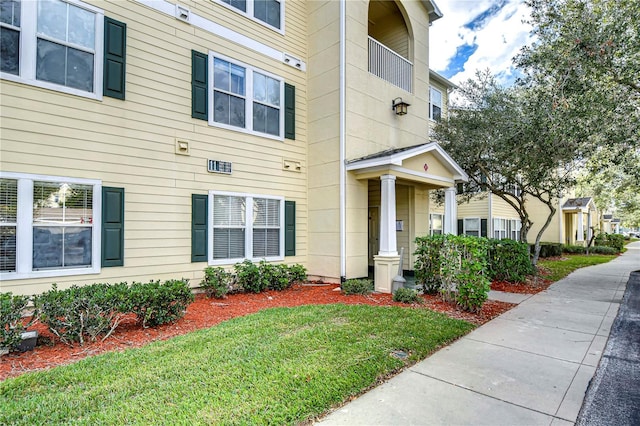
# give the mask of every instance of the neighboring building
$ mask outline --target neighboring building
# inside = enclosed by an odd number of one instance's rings
[[[0,290],[23,294],[42,293],[55,281],[60,288],[97,282],[141,281],[185,277],[197,286],[207,265],[229,267],[244,259],[304,264],[311,275],[333,280],[366,276],[370,265],[374,267],[377,290],[388,291],[399,262],[398,247],[405,247],[405,265],[412,265],[413,239],[428,232],[429,192],[446,188],[447,205],[441,218],[443,231],[455,232],[455,184],[467,180],[464,172],[437,144],[428,141],[430,119],[442,114],[447,103],[431,88],[443,83],[428,72],[429,24],[441,16],[433,1],[235,1],[89,0],[2,0],[0,25],[2,29],[0,152]]]

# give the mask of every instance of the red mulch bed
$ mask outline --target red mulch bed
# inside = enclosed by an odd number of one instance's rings
[[[31,371],[46,369],[75,362],[86,357],[109,351],[121,350],[142,346],[152,341],[163,340],[199,329],[213,326],[228,319],[253,313],[266,308],[296,306],[314,304],[366,304],[380,306],[408,306],[392,301],[391,294],[374,294],[367,296],[353,295],[347,296],[336,290],[337,284],[311,285],[297,285],[281,292],[269,291],[258,294],[234,294],[222,300],[206,298],[203,294],[197,295],[195,302],[188,306],[185,316],[175,323],[153,328],[143,328],[135,322],[135,317],[125,319],[114,333],[106,341],[71,347],[61,342],[48,331],[45,325],[38,323],[28,329],[37,329],[40,335],[35,350],[23,353],[12,352],[0,358],[0,380],[16,376]],[[482,310],[476,314],[465,312],[454,306],[443,302],[439,296],[426,296],[424,305],[412,305],[412,308],[424,307],[446,314],[451,317],[468,321],[477,325],[483,324],[515,306],[509,303],[488,300],[483,306]]]
[[[539,266],[537,268],[538,274],[534,276],[527,276],[525,282],[516,283],[512,283],[504,281],[493,281],[491,284],[491,290],[523,294],[535,294],[547,289],[553,282],[553,281],[544,278],[544,276],[549,274],[549,271]]]

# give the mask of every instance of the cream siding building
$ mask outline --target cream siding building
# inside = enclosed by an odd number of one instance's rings
[[[62,288],[96,282],[142,281],[185,277],[196,287],[207,264],[229,268],[242,259],[304,264],[311,275],[336,280],[367,275],[369,266],[376,266],[376,286],[389,292],[390,276],[399,263],[398,247],[405,247],[405,268],[412,264],[413,238],[428,232],[429,190],[452,187],[467,176],[439,146],[428,141],[430,81],[428,63],[428,24],[441,15],[432,1],[296,1],[270,0],[263,2],[128,0],[114,1],[80,0],[31,1],[3,0],[2,27],[0,186],[0,290],[27,295],[46,291],[54,281]],[[407,115],[398,115],[391,104],[401,102],[409,105]],[[451,208],[446,213],[450,229],[455,220]]]

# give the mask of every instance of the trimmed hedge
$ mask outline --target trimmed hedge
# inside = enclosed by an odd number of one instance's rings
[[[126,282],[114,284],[98,283],[80,287],[75,285],[65,290],[58,290],[57,285],[53,284],[52,289],[39,295],[33,296],[37,319],[48,326],[49,330],[63,342],[71,346],[76,342],[83,346],[86,341],[94,341],[101,336],[104,341],[118,326],[126,315],[133,313],[144,327],[153,326],[175,321],[182,317],[186,308],[194,299],[188,284],[188,280],[153,281],[146,283],[134,283],[129,287]]]
[[[533,273],[534,269],[531,260],[528,245],[514,240],[504,239],[500,240],[494,239],[488,239],[488,275],[491,280],[496,279],[511,282],[521,282],[525,280],[526,276]]]
[[[305,281],[307,278],[306,268],[299,264],[288,266],[284,264],[271,264],[263,260],[256,264],[248,260],[234,265],[235,273],[235,281],[237,285],[237,291],[259,293],[266,290],[275,290],[280,291],[289,288],[294,282]]]
[[[31,323],[33,319],[26,324],[23,322],[23,314],[29,302],[30,298],[27,296],[14,295],[10,292],[8,293],[0,293],[0,348],[5,348],[10,351],[14,351],[22,341],[21,335]]]
[[[416,257],[415,270],[417,282],[422,285],[425,292],[439,292],[445,301],[454,302],[463,309],[474,312],[478,312],[487,299],[490,286],[490,281],[487,275],[488,267],[488,239],[466,236],[457,236],[448,234],[416,238]]]
[[[611,247],[615,249],[616,253],[620,253],[624,248],[624,236],[621,234],[616,234],[600,233],[595,237],[594,242],[594,246],[602,246]]]
[[[374,289],[374,285],[373,281],[366,279],[347,279],[342,285],[342,292],[346,295],[353,295],[357,294],[362,295],[367,295],[371,293]]]
[[[559,243],[540,242],[540,253],[539,257],[543,258],[552,257],[557,257],[562,255],[563,245]],[[531,254],[533,254],[535,249],[535,245],[530,245]]]

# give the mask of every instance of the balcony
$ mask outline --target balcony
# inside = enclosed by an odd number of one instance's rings
[[[368,67],[369,72],[386,81],[408,92],[412,92],[413,63],[409,61],[391,49],[369,36],[368,39],[368,56],[369,60]]]

